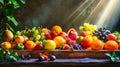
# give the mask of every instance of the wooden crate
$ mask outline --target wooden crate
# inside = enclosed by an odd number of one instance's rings
[[[81,58],[93,58],[100,59],[109,58],[104,54],[106,53],[110,53],[114,51],[106,50],[88,50],[90,51],[86,50],[76,50],[72,51],[68,50],[14,50],[14,52],[17,52],[20,57],[22,54],[25,55],[30,55],[34,58],[37,58],[39,55],[41,53],[49,56],[50,55],[54,55],[59,59],[69,59],[76,58],[74,59]],[[113,50],[116,52],[120,52],[120,50]]]

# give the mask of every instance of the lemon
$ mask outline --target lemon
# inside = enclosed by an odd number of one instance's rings
[[[49,50],[54,50],[56,47],[56,43],[52,40],[45,40],[43,43],[44,49]]]

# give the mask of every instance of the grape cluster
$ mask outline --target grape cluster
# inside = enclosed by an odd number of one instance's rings
[[[98,38],[104,42],[108,41],[107,40],[107,35],[111,33],[110,31],[105,29],[106,28],[99,28],[99,29],[93,32],[93,35],[97,36]]]
[[[71,48],[74,50],[84,50],[84,49],[81,45],[77,44],[73,44],[75,45],[71,45]]]
[[[87,23],[84,23],[83,26],[81,26],[79,27],[80,31],[88,31],[93,32],[98,28],[96,27],[98,26]]]
[[[28,29],[19,31],[16,32],[15,36],[23,35],[28,36],[29,39],[36,42],[38,41],[42,41],[45,40],[44,31],[44,29],[39,27],[38,28],[34,27],[32,29]]]

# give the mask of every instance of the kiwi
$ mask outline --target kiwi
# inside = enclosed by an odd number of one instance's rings
[[[12,41],[14,36],[12,32],[7,28],[6,27],[6,31],[5,29],[2,35],[2,40],[5,41]]]

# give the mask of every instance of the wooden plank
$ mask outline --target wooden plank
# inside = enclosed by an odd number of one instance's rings
[[[50,56],[50,55],[54,55],[59,59],[66,59],[79,58],[87,58],[85,57],[92,58],[97,58],[98,59],[107,58],[109,57],[105,56],[105,53],[110,53],[114,51],[108,50],[110,51],[106,50],[88,50],[90,51],[86,50],[76,50],[72,51],[66,50],[14,50],[14,52],[17,52],[20,57],[22,54],[25,55],[30,55],[35,58],[37,58],[38,57],[40,53]],[[116,52],[120,52],[120,50],[113,50]]]

